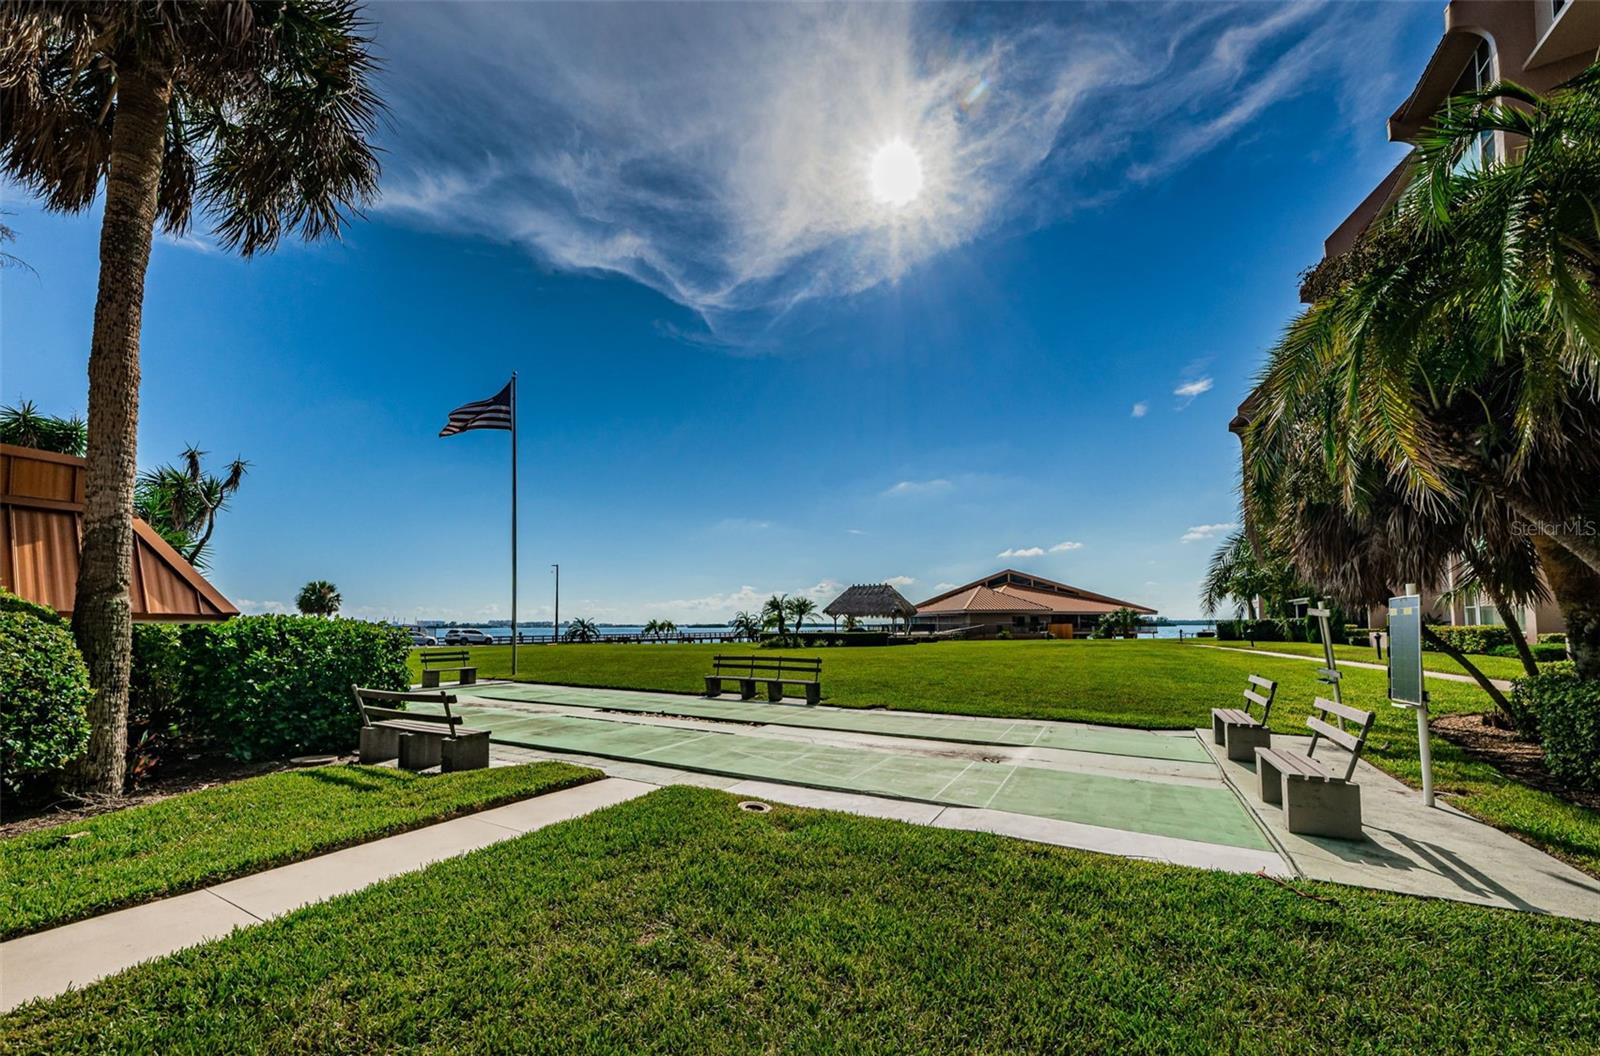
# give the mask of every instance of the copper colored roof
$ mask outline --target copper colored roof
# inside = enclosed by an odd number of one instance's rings
[[[917,610],[919,615],[961,612],[981,612],[1068,615],[1096,615],[1124,608],[1152,616],[1156,610],[1012,569],[1004,569],[985,578],[953,589],[919,604]]]
[[[0,444],[0,586],[20,596],[70,615],[75,595],[84,502],[85,461],[76,457]],[[239,614],[237,609],[146,523],[136,517],[131,594],[132,613],[134,620],[213,621]]]

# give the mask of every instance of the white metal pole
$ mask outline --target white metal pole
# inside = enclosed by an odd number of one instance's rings
[[[517,435],[517,373],[513,371],[511,382],[511,583],[511,672],[514,677],[518,672],[517,580]]]
[[[1416,708],[1417,733],[1419,744],[1419,757],[1422,779],[1422,788],[1424,805],[1432,808],[1435,804],[1431,767],[1431,749],[1427,700],[1428,694],[1425,687],[1419,695],[1422,699]],[[1406,594],[1417,597],[1420,605],[1420,592],[1416,584],[1408,583],[1405,587]]]

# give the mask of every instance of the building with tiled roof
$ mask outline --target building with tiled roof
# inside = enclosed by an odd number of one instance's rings
[[[1155,609],[1007,568],[979,580],[951,589],[918,605],[912,631],[933,632],[969,628],[1005,629],[1017,633],[1047,633],[1057,637],[1082,637],[1092,631],[1102,615],[1125,607],[1143,615],[1155,615]]]

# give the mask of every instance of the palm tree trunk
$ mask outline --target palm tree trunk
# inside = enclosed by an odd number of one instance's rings
[[[1525,674],[1529,677],[1535,677],[1539,674],[1538,667],[1519,621],[1513,613],[1513,606],[1507,597],[1490,576],[1485,576],[1479,568],[1474,567],[1473,571],[1478,583],[1494,604],[1504,625],[1510,633],[1513,646],[1524,668]]]
[[[1569,654],[1574,661],[1579,675],[1585,678],[1600,679],[1600,575],[1568,549],[1546,536],[1536,535],[1533,539],[1542,570],[1565,620]]]
[[[1422,637],[1436,649],[1447,654],[1460,665],[1489,696],[1499,712],[1518,730],[1526,728],[1502,691],[1468,659],[1462,651],[1446,639],[1440,636],[1427,624],[1422,623]]]
[[[81,556],[72,625],[96,692],[89,706],[91,738],[79,777],[87,789],[114,796],[123,792],[131,653],[132,504],[135,485],[140,335],[145,278],[150,255],[171,90],[170,78],[133,67],[119,74],[100,247],[100,271],[89,364],[87,479]]]

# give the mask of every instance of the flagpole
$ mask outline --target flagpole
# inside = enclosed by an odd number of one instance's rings
[[[513,371],[511,382],[511,585],[512,592],[511,605],[511,672],[514,677],[518,671],[517,578],[517,396],[516,387],[517,373]]]

